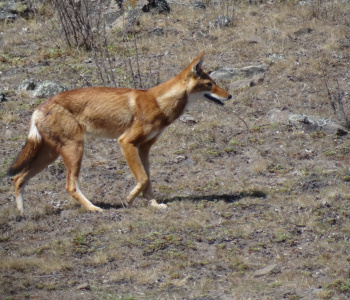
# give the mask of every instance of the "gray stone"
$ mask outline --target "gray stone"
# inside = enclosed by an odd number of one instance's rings
[[[192,116],[188,114],[184,114],[180,117],[180,121],[181,121],[188,124],[193,124],[197,123],[197,120]]]
[[[88,283],[84,283],[79,285],[75,288],[78,290],[85,290],[83,289],[87,290],[90,290],[90,285]]]
[[[346,135],[347,131],[343,127],[329,119],[325,118],[312,116],[303,114],[289,114],[289,121],[297,127],[302,130],[306,133],[311,133],[317,131],[321,131],[327,133],[327,134]]]
[[[158,14],[165,13],[170,13],[170,7],[166,0],[147,0],[148,2],[147,4],[142,7],[142,11],[145,12],[160,13]]]
[[[303,0],[301,1],[300,1],[296,4],[299,5],[311,5],[312,1],[310,0]]]
[[[269,61],[273,62],[280,61],[285,59],[285,56],[281,54],[270,54],[268,57]]]
[[[194,35],[196,38],[205,38],[206,36],[207,35],[200,30],[199,30],[195,32]]]
[[[22,1],[6,0],[8,1],[3,1],[1,6],[0,9],[0,21],[6,21],[4,22],[13,21],[19,16],[21,16],[26,18],[30,17],[28,16],[34,13],[33,12],[30,8],[30,7],[27,3],[27,1]]]
[[[24,80],[18,88],[20,90],[29,90],[33,91],[36,87],[37,86],[37,82],[36,82],[32,79],[27,79],[25,80]]]
[[[253,85],[253,83],[251,79],[241,79],[243,80],[238,80],[231,83],[230,82],[229,89],[229,90],[233,91],[235,90],[239,90],[247,88]]]
[[[257,277],[267,275],[272,272],[276,269],[278,265],[276,264],[272,264],[270,265],[269,265],[261,269],[254,271],[253,276]]]
[[[0,92],[0,103],[3,102],[7,101],[5,94],[1,91]]]
[[[231,22],[230,18],[224,15],[221,15],[217,18],[209,22],[209,26],[212,27],[218,28],[219,27],[228,27],[231,23]]]
[[[151,34],[159,36],[164,35],[164,29],[159,27],[155,28],[151,31]]]
[[[53,96],[63,91],[67,90],[66,88],[54,82],[49,81],[45,81],[41,83],[40,83],[34,91],[33,96],[37,97],[41,97],[45,98]]]
[[[319,131],[329,134],[334,134],[340,136],[345,135],[348,133],[346,128],[329,119],[316,116],[312,116],[304,114],[297,114],[291,113],[286,109],[281,110],[279,109],[271,109],[266,115],[269,120],[274,123],[288,123],[292,125],[298,129],[303,131],[308,134]]]
[[[205,4],[201,1],[196,1],[195,3],[190,6],[194,8],[206,9],[206,8]]]
[[[310,28],[303,28],[293,33],[297,36],[301,36],[302,35],[309,34],[314,30]]]
[[[266,72],[269,68],[265,65],[259,65],[255,66],[250,66],[239,68],[233,68],[225,67],[221,68],[216,71],[212,72],[210,76],[214,79],[217,80],[231,80],[236,77],[245,78],[250,78],[256,75],[262,74]]]

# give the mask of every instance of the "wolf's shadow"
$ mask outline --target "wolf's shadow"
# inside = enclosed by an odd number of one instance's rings
[[[169,203],[177,201],[182,201],[186,200],[196,202],[205,200],[210,202],[219,201],[223,201],[229,203],[233,203],[238,201],[244,198],[250,197],[253,198],[265,198],[267,197],[267,193],[258,190],[254,190],[254,191],[247,192],[243,192],[228,194],[216,194],[197,196],[177,196],[170,198],[166,198],[162,200],[160,200],[160,202],[165,203]]]
[[[237,193],[227,194],[217,194],[197,196],[177,196],[170,198],[159,198],[159,203],[169,203],[179,201],[190,201],[197,202],[205,200],[210,202],[219,201],[223,201],[227,203],[233,203],[238,201],[244,198],[250,197],[251,198],[267,198],[267,193],[258,190],[248,191],[250,192],[245,191]],[[109,203],[101,202],[97,202],[96,205],[101,208],[106,210],[113,209],[119,209],[127,207],[120,203],[113,204]]]

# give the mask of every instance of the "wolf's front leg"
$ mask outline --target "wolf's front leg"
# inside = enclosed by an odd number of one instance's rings
[[[155,198],[153,193],[152,186],[150,178],[150,171],[149,156],[149,152],[151,147],[155,142],[157,140],[158,136],[156,136],[156,137],[149,141],[143,144],[139,147],[139,155],[141,159],[144,169],[149,179],[147,184],[142,192],[143,192],[143,196],[149,201],[150,206],[160,209],[166,209],[168,205],[162,204],[158,204],[158,203]]]

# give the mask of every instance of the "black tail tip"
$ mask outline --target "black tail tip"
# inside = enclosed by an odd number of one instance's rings
[[[7,176],[12,177],[18,174],[21,170],[19,170],[16,168],[12,166],[7,170]]]
[[[8,169],[6,175],[10,177],[14,177],[12,176],[16,175],[16,173],[13,169],[9,168],[11,169]]]

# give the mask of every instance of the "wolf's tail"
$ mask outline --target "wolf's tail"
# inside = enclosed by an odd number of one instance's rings
[[[31,127],[29,133],[28,138],[23,148],[9,169],[7,173],[9,176],[13,176],[19,173],[27,167],[36,157],[42,144],[42,138],[36,126],[35,122],[36,117],[36,113],[34,112],[31,122]]]

